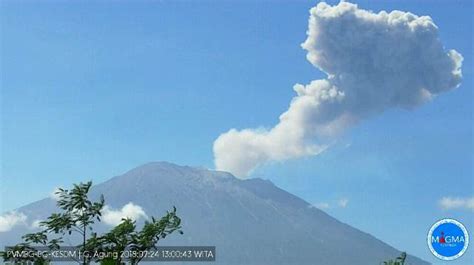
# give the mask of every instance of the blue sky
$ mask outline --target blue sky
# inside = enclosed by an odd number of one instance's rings
[[[165,160],[179,164],[213,167],[212,145],[217,136],[231,128],[273,126],[294,95],[292,85],[326,77],[307,61],[300,45],[306,38],[308,11],[317,2],[311,1],[222,2],[114,2],[46,2],[40,3],[3,1],[1,13],[2,160],[0,212],[4,212],[49,195],[54,188],[89,179],[100,182],[149,161]],[[468,1],[355,1],[362,8],[376,11],[397,9],[430,16],[439,27],[440,37],[447,48],[454,48],[464,56],[462,85],[413,111],[393,110],[363,122],[346,133],[333,148],[318,156],[273,163],[258,169],[252,176],[265,178],[312,203],[328,203],[330,214],[397,247],[434,262],[426,246],[425,237],[430,225],[442,217],[457,217],[471,232],[474,224],[472,211],[460,209],[447,211],[439,208],[438,201],[442,196],[469,197],[473,195],[473,122],[472,99],[473,4]],[[345,208],[336,206],[341,197],[349,200]]]

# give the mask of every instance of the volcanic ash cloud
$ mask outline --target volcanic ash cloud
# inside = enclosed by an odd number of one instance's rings
[[[328,148],[337,136],[362,120],[381,113],[390,108],[402,108],[410,110],[431,100],[441,93],[458,87],[461,81],[461,68],[463,57],[456,50],[445,50],[439,38],[437,27],[429,16],[417,16],[408,12],[399,11],[374,13],[360,8],[356,5],[344,1],[333,7],[323,2],[310,10],[307,38],[301,46],[307,53],[308,62],[327,74],[327,79],[314,80],[307,84],[295,84],[293,88],[296,94],[292,99],[287,110],[279,116],[279,122],[271,129],[232,129],[216,138],[213,148],[216,169],[230,172],[245,179],[257,166],[270,161],[278,161],[318,154]]]

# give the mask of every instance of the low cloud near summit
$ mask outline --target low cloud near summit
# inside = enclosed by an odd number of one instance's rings
[[[463,57],[454,50],[446,50],[439,39],[438,28],[429,16],[417,16],[408,12],[397,11],[376,13],[358,8],[355,4],[344,2],[331,6],[323,2],[311,9],[306,39],[301,45],[307,52],[307,58],[309,62],[327,75],[326,79],[315,80],[307,84],[295,84],[293,88],[296,94],[291,100],[288,108],[279,118],[279,123],[269,129],[232,129],[222,134],[215,140],[213,148],[216,169],[230,172],[244,179],[258,166],[270,161],[279,161],[318,154],[328,148],[336,137],[361,121],[391,108],[400,108],[411,110],[431,100],[441,93],[458,87],[461,81],[461,68]]]

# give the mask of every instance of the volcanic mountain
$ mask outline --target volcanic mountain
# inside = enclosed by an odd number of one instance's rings
[[[401,252],[374,237],[339,221],[301,199],[277,187],[269,181],[256,178],[245,180],[238,179],[229,173],[185,166],[180,166],[165,162],[154,162],[140,166],[93,187],[90,195],[96,199],[101,193],[105,196],[106,202],[112,208],[119,209],[129,202],[141,206],[147,216],[160,217],[174,205],[183,221],[183,235],[174,234],[163,241],[161,245],[195,245],[216,246],[216,265],[361,265],[379,265],[382,261],[397,257]],[[16,212],[25,214],[29,220],[42,220],[56,209],[54,199],[47,198],[17,209]],[[11,231],[0,233],[0,244],[5,245],[19,242],[20,235],[31,231],[32,227],[18,226]],[[424,265],[429,263],[409,255],[408,262],[413,265]],[[98,230],[105,229],[105,225],[101,225]]]

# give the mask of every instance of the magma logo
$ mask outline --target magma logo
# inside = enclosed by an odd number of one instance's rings
[[[434,224],[429,231],[427,239],[429,248],[433,255],[434,255],[440,259],[448,261],[456,259],[460,257],[464,254],[467,249],[469,242],[469,236],[467,231],[463,224],[453,219],[442,219]]]

